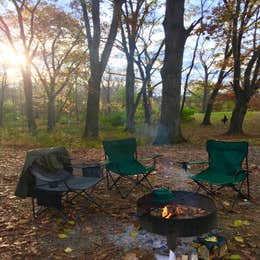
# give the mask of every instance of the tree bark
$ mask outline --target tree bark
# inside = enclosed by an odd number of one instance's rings
[[[247,99],[244,97],[242,96],[236,100],[236,102],[234,110],[233,110],[231,119],[230,123],[230,127],[228,131],[228,134],[244,134],[243,129],[243,124],[245,117],[247,111],[248,105]]]
[[[48,97],[48,125],[47,123],[48,131],[50,132],[55,128],[56,122],[56,117],[55,100],[55,93],[51,93]]]
[[[7,74],[5,69],[4,67],[4,72],[2,78],[0,94],[0,127],[3,127],[3,119],[4,113],[3,108],[5,95],[5,91],[7,84]]]
[[[213,108],[214,103],[219,91],[219,85],[216,84],[213,90],[207,103],[207,104],[203,120],[202,125],[211,125],[211,115]]]
[[[180,1],[175,1],[167,0],[166,5],[166,13],[163,25],[165,33],[165,49],[164,64],[161,70],[162,81],[163,85],[161,110],[160,121],[157,134],[154,144],[160,145],[167,144],[172,144],[184,141],[181,130],[180,102],[181,86],[181,77],[183,57],[184,47],[186,39],[187,33],[184,27],[183,21],[184,11],[184,0]]]
[[[249,101],[259,88],[259,79],[260,57],[260,46],[257,41],[257,33],[256,29],[258,20],[259,8],[256,2],[248,0],[244,1],[238,0],[233,3],[232,9],[229,9],[232,17],[232,37],[231,37],[233,60],[233,88],[236,99],[235,107],[232,113],[231,121],[229,127],[228,134],[243,134],[243,123]],[[251,46],[247,46],[243,40],[245,36],[250,34],[246,29],[250,27],[253,28],[253,38],[250,39]],[[243,60],[242,50],[245,46],[248,51],[251,47],[251,58],[249,53],[246,55],[250,58],[247,60]],[[253,24],[250,19],[255,12],[256,15]]]
[[[101,80],[107,64],[113,45],[114,41],[116,37],[121,13],[121,7],[124,0],[113,0],[113,15],[109,33],[101,56],[100,58],[99,51],[101,41],[100,14],[100,1],[96,0],[92,0],[92,7],[93,31],[91,28],[88,8],[84,0],[79,0],[82,8],[86,30],[90,59],[90,77],[89,82],[88,97],[83,138],[92,138],[97,139],[99,132],[99,104],[100,98]]]
[[[134,112],[135,114],[134,107],[134,87],[135,83],[134,64],[134,54],[135,46],[130,46],[129,56],[128,54],[127,57],[127,61],[126,88],[126,130],[132,133],[135,131],[134,118]]]
[[[99,119],[99,112],[100,92],[101,77],[100,73],[97,73],[96,77],[95,74],[91,74],[89,81],[88,95],[87,106],[85,122],[85,126],[83,138],[92,138],[96,139],[98,137],[99,127],[99,123],[98,125]]]
[[[204,86],[203,87],[203,93],[202,108],[202,113],[205,113],[206,111],[207,104],[209,93],[209,88],[208,83]]]
[[[224,57],[223,64],[219,73],[218,78],[218,79],[210,96],[207,103],[204,116],[202,123],[202,125],[211,125],[211,115],[213,108],[214,103],[218,94],[220,87],[225,77],[229,74],[230,70],[227,72],[225,71],[227,66],[227,62],[230,57],[232,53],[232,52],[230,49],[230,39],[228,39],[226,44]]]
[[[23,84],[25,96],[25,108],[26,112],[27,120],[28,127],[30,132],[33,133],[36,129],[36,125],[33,110],[33,101],[32,90],[32,86],[31,69],[29,64],[27,64],[24,69],[22,69],[23,80]]]
[[[151,84],[149,78],[147,82],[145,81],[144,83],[145,85],[143,93],[143,104],[145,119],[145,123],[148,125],[152,124],[151,123],[151,104],[150,99],[147,93],[147,88],[149,88],[150,84]]]

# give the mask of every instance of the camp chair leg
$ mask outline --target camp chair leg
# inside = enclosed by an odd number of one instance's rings
[[[213,198],[215,194],[214,193],[212,190],[207,188],[206,186],[195,180],[194,179],[195,183],[199,186],[198,188],[198,192],[201,187],[207,194],[212,196]]]
[[[140,179],[136,184],[136,185],[140,185],[145,188],[149,190],[152,190],[154,188],[150,182],[147,177],[148,177],[148,175],[144,175],[143,178]],[[146,181],[148,185],[145,185],[141,182]]]
[[[111,178],[112,182],[112,184],[108,186],[108,190],[113,190],[111,189],[115,186],[117,186],[118,181],[123,177],[120,176],[115,179],[113,177],[111,173],[109,173],[109,177]]]
[[[110,185],[108,185],[108,190],[112,190],[113,187],[115,187],[117,191],[123,199],[127,198],[132,191],[134,190],[137,185],[140,185],[149,190],[152,190],[153,188],[152,184],[150,182],[147,178],[150,173],[148,174],[144,174],[142,177],[137,175],[135,178],[132,178],[128,176],[123,176],[133,183],[133,186],[125,193],[122,192],[117,184],[122,178],[121,176],[114,178],[110,172],[109,172],[107,176],[109,179],[110,177],[113,183]],[[143,181],[146,181],[147,185],[144,184]],[[106,182],[109,183],[109,180]]]
[[[35,202],[33,196],[32,198],[32,206],[33,218],[35,219],[36,218],[35,207]]]
[[[106,172],[106,179],[107,187],[108,191],[110,189],[109,186],[110,188],[109,181],[110,174],[108,170]]]
[[[32,197],[32,208],[33,218],[36,219],[37,217],[38,216],[43,213],[43,212],[47,210],[47,208],[40,208],[36,213],[35,198]]]
[[[250,189],[249,176],[247,176],[247,196],[249,200],[250,198]]]
[[[36,213],[35,198],[32,198],[32,208],[33,218],[34,220],[44,212],[48,210],[50,208],[44,207],[45,208],[41,207]],[[65,222],[68,221],[69,218],[68,217],[62,210],[55,208],[54,209],[62,218]]]

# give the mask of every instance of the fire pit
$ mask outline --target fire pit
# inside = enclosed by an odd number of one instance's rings
[[[175,247],[176,237],[182,237],[197,236],[208,232],[216,227],[217,217],[215,204],[211,198],[197,193],[186,191],[173,191],[171,197],[167,200],[158,200],[153,192],[140,198],[137,202],[137,213],[140,224],[143,228],[151,232],[167,236],[169,248],[174,249]]]

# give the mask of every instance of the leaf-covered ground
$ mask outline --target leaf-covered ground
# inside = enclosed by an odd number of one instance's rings
[[[125,232],[125,228],[132,225],[138,231],[139,226],[136,217],[136,202],[146,191],[139,189],[126,199],[122,199],[113,191],[107,191],[105,182],[100,183],[94,193],[99,203],[103,205],[104,211],[92,205],[85,205],[83,201],[79,201],[74,205],[64,209],[74,218],[75,222],[61,223],[55,212],[49,211],[40,216],[37,220],[32,220],[31,209],[31,202],[29,198],[24,200],[14,197],[14,191],[22,169],[26,153],[26,148],[12,147],[0,148],[0,259],[153,259],[153,251],[140,248],[132,248],[128,246],[120,247],[111,237],[116,239],[117,235]],[[259,238],[260,224],[259,220],[260,206],[260,182],[259,178],[260,168],[260,147],[250,147],[249,160],[251,175],[251,193],[253,197],[250,203],[240,200],[233,213],[228,213],[222,210],[219,204],[218,209],[218,226],[221,233],[225,235],[228,240],[229,252],[225,258],[229,259],[231,255],[238,255],[243,259],[256,259],[259,255]],[[159,186],[163,185],[173,189],[195,190],[195,186],[186,178],[176,162],[186,160],[206,160],[207,156],[204,147],[197,147],[186,144],[172,147],[156,147],[148,146],[139,148],[139,157],[146,157],[155,153],[162,154],[162,158],[158,160],[157,172],[151,176],[152,183]],[[94,161],[99,161],[103,159],[103,151],[99,149],[78,149],[70,151],[73,162]],[[234,194],[227,189],[222,195],[222,201],[227,202]]]

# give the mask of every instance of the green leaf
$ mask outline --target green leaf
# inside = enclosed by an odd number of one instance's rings
[[[71,220],[67,222],[69,223],[67,224],[71,225],[75,225],[75,221]]]
[[[57,236],[59,237],[57,238],[64,239],[68,238],[68,235],[64,234],[58,234]]]
[[[62,230],[66,233],[71,232],[73,230],[70,228],[65,228]]]
[[[58,223],[60,223],[64,220],[61,218],[57,218],[54,220]]]
[[[243,223],[243,225],[249,226],[250,224],[251,223],[247,220],[244,220]]]
[[[130,233],[131,238],[132,237],[136,237],[138,234],[138,232],[134,231]]]
[[[235,236],[237,237],[234,237],[235,241],[239,242],[240,243],[244,243],[244,241],[243,237],[239,236]]]
[[[240,255],[231,255],[230,258],[230,260],[240,260],[241,259]]]
[[[243,221],[241,220],[235,220],[233,224],[234,227],[238,227],[243,225]]]

